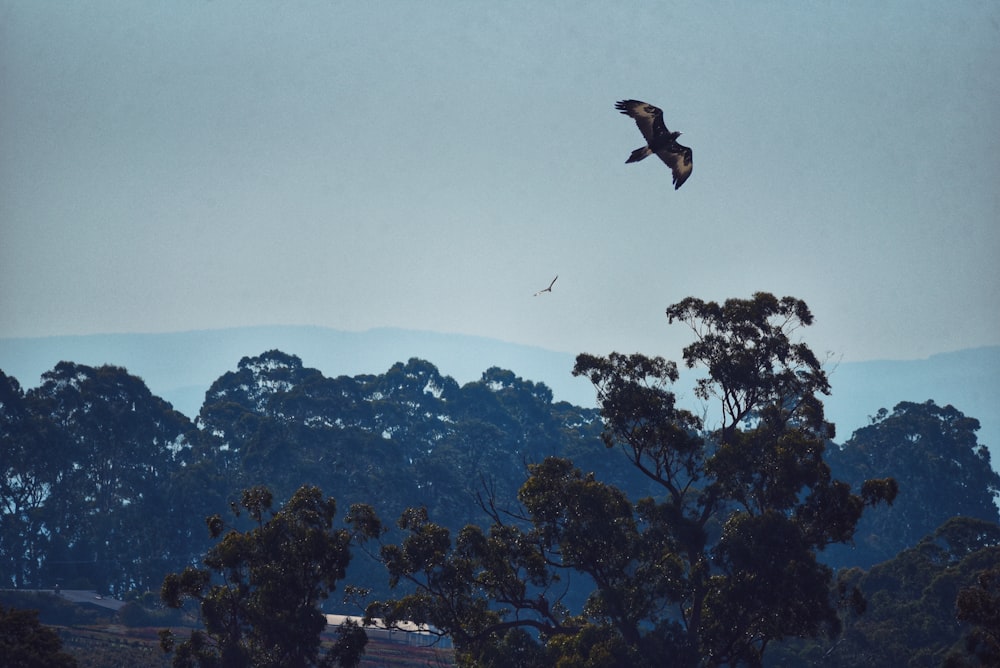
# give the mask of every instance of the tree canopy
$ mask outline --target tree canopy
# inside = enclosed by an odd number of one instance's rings
[[[859,485],[864,478],[893,476],[901,483],[897,500],[890,506],[880,507],[866,514],[859,524],[855,548],[848,553],[841,549],[834,550],[830,562],[838,565],[867,567],[892,558],[904,549],[912,547],[950,518],[959,516],[980,519],[994,524],[1000,522],[1000,515],[995,500],[1000,492],[1000,475],[992,468],[989,450],[976,440],[979,422],[950,405],[938,406],[933,400],[922,403],[900,402],[892,411],[880,410],[869,425],[858,429],[841,447],[832,449],[828,457],[831,468],[846,480]]]
[[[169,630],[161,634],[163,649],[174,654],[173,665],[179,668],[202,667],[304,668],[308,666],[356,666],[367,640],[363,631],[348,633],[323,657],[320,651],[320,634],[327,624],[319,606],[343,578],[350,558],[349,537],[345,530],[333,528],[337,504],[314,487],[301,487],[279,511],[270,513],[273,500],[270,490],[260,487],[245,490],[239,505],[233,504],[233,514],[238,518],[244,510],[255,525],[249,531],[228,530],[220,514],[206,519],[210,535],[220,541],[207,552],[203,560],[204,568],[189,567],[181,573],[166,576],[160,594],[167,606],[180,609],[188,598],[198,602],[204,630],[194,630],[189,637],[178,644]]]
[[[989,657],[996,647],[989,644],[998,637],[995,622],[1000,612],[989,575],[1000,561],[1000,525],[976,519],[959,517],[951,519],[898,555],[865,571],[855,568],[841,572],[841,585],[858,588],[867,598],[864,615],[849,615],[842,637],[831,643],[793,643],[778,649],[773,666],[827,665],[839,668],[862,668],[893,665],[962,667],[993,665],[988,660],[980,664],[977,655]],[[973,622],[972,628],[962,622]]]
[[[966,642],[969,657],[991,656],[994,581],[984,560],[993,546],[975,542],[997,525],[997,475],[976,435],[979,422],[947,404],[901,402],[837,447],[821,401],[830,388],[821,363],[798,337],[813,317],[802,301],[764,294],[718,303],[689,298],[667,309],[669,321],[687,325],[694,337],[681,362],[703,374],[693,393],[704,403],[697,415],[677,402],[678,364],[647,355],[579,355],[575,372],[594,383],[600,410],[554,402],[550,389],[495,366],[462,387],[419,358],[395,364],[383,374],[330,378],[280,350],[246,358],[214,383],[194,424],[122,368],[60,363],[31,391],[0,372],[0,573],[4,586],[93,589],[130,598],[129,620],[167,620],[178,612],[142,609],[165,575],[195,563],[210,576],[202,597],[225,579],[201,560],[224,543],[235,551],[240,540],[206,532],[201,519],[234,501],[240,515],[213,527],[245,536],[255,528],[242,491],[266,487],[276,509],[306,488],[333,490],[350,512],[353,533],[381,561],[353,559],[344,578],[380,601],[369,612],[391,619],[421,620],[454,637],[463,661],[486,665],[656,665],[664,652],[684,662],[800,665],[818,658],[845,665],[870,651],[859,638],[880,638],[868,619],[911,640],[891,646],[916,661],[956,658]],[[949,642],[927,650],[912,626],[949,628]],[[960,562],[927,558],[964,542],[973,548]],[[934,605],[885,607],[889,590],[911,602],[928,598]],[[315,608],[344,613],[343,605],[318,597]],[[897,560],[898,574],[888,578],[884,566]],[[905,567],[928,576],[906,581]],[[843,572],[834,580],[833,567],[867,567]]]
[[[220,376],[207,393],[203,410],[194,424],[148,390],[142,380],[117,367],[92,367],[64,362],[44,376],[42,386],[25,392],[16,379],[0,374],[0,579],[5,586],[92,589],[115,595],[158,588],[165,574],[197,560],[210,547],[200,519],[239,498],[243,489],[264,484],[283,502],[304,484],[335,490],[346,503],[376,500],[383,513],[397,514],[410,504],[422,504],[460,525],[485,518],[472,501],[484,475],[498,494],[513,499],[524,476],[524,462],[570,451],[590,460],[600,451],[598,411],[554,402],[547,387],[498,368],[488,369],[479,380],[460,386],[423,359],[395,364],[383,374],[330,378],[280,350],[241,359],[238,369]],[[373,587],[374,565],[356,562],[353,576]]]
[[[178,453],[189,446],[190,422],[161,399],[152,395],[142,380],[115,366],[92,367],[62,362],[43,376],[41,385],[24,395],[16,381],[0,374],[0,391],[3,395],[0,431],[4,447],[0,497],[4,514],[0,542],[12,562],[4,569],[6,578],[18,586],[37,583],[70,585],[82,581],[102,590],[120,592],[157,586],[167,564],[179,557],[177,536],[147,520],[169,506],[170,478],[176,470]]]
[[[893,500],[893,480],[869,481],[857,492],[833,478],[823,459],[824,444],[834,431],[824,419],[820,394],[830,391],[825,373],[807,345],[791,341],[790,334],[813,320],[804,301],[758,293],[748,300],[729,300],[722,305],[689,298],[668,308],[668,318],[689,324],[697,340],[682,352],[688,366],[704,365],[709,375],[696,389],[700,397],[720,401],[722,420],[717,428],[706,430],[697,416],[678,408],[671,386],[679,377],[675,363],[639,355],[579,356],[573,373],[590,378],[597,391],[604,423],[602,439],[648,479],[656,493],[636,500],[564,459],[550,458],[529,467],[530,476],[519,491],[517,509],[502,508],[485,498],[493,522],[488,530],[468,525],[452,540],[449,530],[429,521],[426,511],[408,510],[397,524],[407,533],[400,545],[382,541],[385,528],[369,507],[354,506],[349,519],[361,536],[376,542],[393,586],[406,580],[415,592],[370,605],[368,615],[426,622],[452,635],[463,663],[494,661],[506,650],[543,658],[546,665],[655,666],[668,657],[677,665],[759,664],[769,643],[785,637],[839,632],[838,600],[830,568],[817,561],[816,554],[830,544],[849,540],[865,506]],[[566,582],[582,578],[593,589],[581,606],[572,606]]]

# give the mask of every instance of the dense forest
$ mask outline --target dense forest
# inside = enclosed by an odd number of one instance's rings
[[[194,424],[149,392],[141,380],[114,366],[95,368],[64,362],[45,375],[40,386],[24,394],[15,378],[0,376],[4,462],[2,579],[6,587],[93,588],[118,596],[133,590],[158,590],[166,572],[197,561],[209,544],[203,518],[223,510],[247,488],[266,484],[278,499],[287,499],[303,484],[318,486],[346,507],[353,502],[371,503],[389,517],[412,505],[425,505],[434,516],[449,517],[456,527],[483,518],[473,499],[484,483],[511,500],[525,477],[525,464],[555,453],[606,465],[597,410],[552,403],[550,390],[500,369],[487,369],[480,381],[460,387],[423,359],[400,363],[381,375],[327,378],[292,355],[271,351],[239,362],[238,369],[219,378],[208,391],[204,407]]]
[[[0,370],[0,589],[91,589],[125,599],[150,600],[168,575],[199,564],[216,540],[204,519],[236,506],[245,489],[267,487],[277,509],[308,486],[336,499],[339,527],[351,508],[354,536],[367,516],[367,543],[353,549],[342,582],[368,591],[367,601],[397,601],[376,609],[387,618],[404,612],[434,613],[427,600],[408,608],[406,597],[429,591],[431,570],[395,562],[408,540],[440,530],[447,539],[437,569],[476,542],[467,527],[482,527],[482,540],[502,534],[568,560],[570,531],[603,532],[599,523],[573,527],[572,513],[593,512],[593,506],[567,507],[569,497],[621,510],[607,525],[631,530],[606,537],[632,545],[638,554],[647,549],[658,525],[678,534],[678,525],[698,535],[671,539],[685,556],[673,566],[651,556],[660,573],[675,567],[687,591],[664,579],[658,600],[712,606],[714,574],[739,588],[742,601],[765,595],[737,576],[753,549],[789,563],[815,558],[815,586],[852,604],[832,605],[811,627],[791,628],[804,615],[791,609],[774,613],[788,629],[757,629],[758,638],[771,638],[766,663],[771,665],[963,665],[967,657],[985,656],[983,633],[999,633],[976,617],[974,601],[995,614],[1000,571],[1000,476],[991,467],[988,449],[977,441],[978,422],[955,407],[903,401],[890,409],[874,406],[871,421],[840,442],[813,397],[829,390],[807,348],[776,356],[792,373],[766,385],[781,419],[771,418],[762,383],[751,388],[708,380],[695,393],[710,402],[719,398],[746,402],[716,429],[672,405],[673,363],[641,356],[581,357],[575,372],[592,379],[602,408],[587,409],[556,401],[547,387],[494,367],[463,387],[442,375],[429,360],[411,359],[377,375],[329,378],[278,349],[240,360],[236,369],[218,378],[193,422],[152,393],[124,368],[60,363],[28,391]],[[578,614],[615,620],[613,601],[588,597],[596,582],[605,594],[627,584],[602,584],[600,568],[563,583],[557,576],[520,571],[527,584],[513,603],[495,595],[489,600],[537,615],[534,633],[575,638],[560,648],[570,665],[606,665],[583,643]],[[471,640],[467,661],[502,666],[517,642],[523,665],[547,665],[533,643],[508,633],[489,651]],[[708,310],[703,303],[676,304],[675,319],[714,327],[715,345],[732,345],[736,315]],[[797,453],[794,483],[760,472],[783,461],[752,459],[767,437]],[[756,531],[781,532],[791,517],[802,532],[803,554],[755,543]],[[718,664],[760,663],[769,640],[745,645],[719,642]],[[721,349],[685,349],[687,362],[702,360],[713,371]],[[322,603],[327,612],[361,612],[335,595]],[[690,621],[659,612],[649,619],[667,629]],[[651,452],[648,439],[660,439],[684,460]],[[761,342],[785,341],[781,328],[755,332]],[[777,304],[766,320],[793,318]],[[252,528],[247,515],[232,518],[234,529]],[[823,514],[828,508],[850,509],[851,518]],[[684,513],[683,521],[665,515],[672,506]],[[894,481],[894,494],[872,481]],[[566,515],[545,515],[558,505]]]

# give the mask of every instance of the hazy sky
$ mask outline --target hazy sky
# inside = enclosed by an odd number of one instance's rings
[[[0,0],[0,337],[187,330],[259,324],[311,324],[351,330],[388,326],[474,334],[570,352],[647,352],[677,358],[689,335],[665,319],[664,308],[688,295],[718,300],[763,290],[807,300],[818,322],[803,335],[815,351],[849,359],[910,358],[1000,341],[1000,7],[996,2],[757,2],[659,3],[114,1],[72,2]],[[694,173],[678,192],[658,159],[625,166],[624,159],[643,142],[633,122],[612,108],[623,97],[653,102],[694,153]],[[533,298],[557,274],[553,293]]]

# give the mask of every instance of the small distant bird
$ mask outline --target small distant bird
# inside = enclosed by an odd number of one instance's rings
[[[688,179],[692,170],[692,150],[675,142],[682,133],[669,131],[664,124],[662,109],[644,102],[630,99],[617,102],[615,106],[620,112],[633,118],[646,141],[648,145],[632,151],[626,163],[638,162],[654,152],[672,171],[675,191]]]
[[[543,293],[552,292],[552,288],[554,284],[558,278],[558,274],[552,280],[547,288],[538,291],[532,296],[537,296]]]

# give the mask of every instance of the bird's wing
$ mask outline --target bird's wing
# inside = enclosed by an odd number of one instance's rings
[[[554,284],[558,278],[557,274],[552,280],[547,288],[540,290],[533,295],[537,296],[543,293],[548,292],[552,292],[552,288]]]
[[[665,164],[671,168],[673,175],[673,182],[676,190],[685,182],[690,175],[693,168],[693,158],[691,149],[680,145],[674,142],[672,146],[658,150],[657,154]]]
[[[624,100],[616,103],[615,108],[634,119],[640,131],[648,143],[652,142],[654,137],[667,133],[663,118],[663,113],[661,109],[641,101],[633,100]]]

